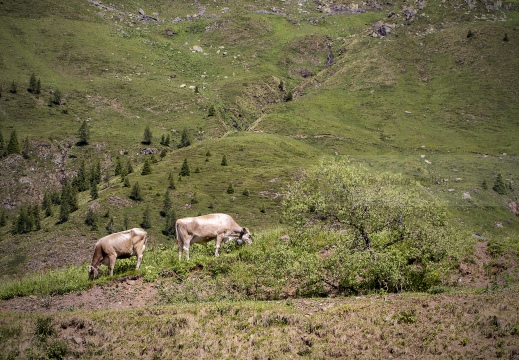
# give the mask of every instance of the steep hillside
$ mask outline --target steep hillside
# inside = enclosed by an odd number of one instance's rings
[[[88,248],[94,239],[106,233],[105,226],[113,222],[112,230],[141,224],[146,209],[150,209],[153,242],[171,244],[164,232],[165,220],[159,213],[171,177],[177,186],[170,194],[177,217],[220,211],[231,213],[258,232],[279,226],[279,205],[287,185],[302,169],[316,164],[322,156],[348,156],[372,167],[405,174],[430,187],[431,191],[450,202],[453,213],[471,232],[507,236],[517,230],[517,221],[507,207],[516,200],[518,136],[519,19],[517,2],[439,1],[354,2],[270,1],[167,2],[157,1],[57,1],[23,2],[4,0],[0,5],[0,89],[0,131],[6,152],[11,134],[16,131],[21,153],[1,157],[0,204],[10,218],[0,230],[4,244],[17,244],[0,255],[1,270],[3,274],[64,265],[42,255],[40,246],[59,238],[85,245],[77,264],[89,260]],[[95,200],[87,190],[78,194],[79,207],[66,222],[59,222],[59,206],[54,204],[53,215],[42,219],[41,230],[11,235],[21,205],[40,204],[45,193],[59,192],[64,181],[75,176],[83,162],[88,172],[100,164],[102,179]],[[114,176],[118,157],[124,163],[131,163],[135,171],[128,176],[129,187],[125,187],[120,176]],[[503,175],[510,189],[501,196],[491,189],[498,173]],[[89,209],[93,209],[101,220],[98,231],[84,224]],[[78,130],[84,121],[90,132],[88,144],[79,144]],[[39,93],[27,91],[32,73],[42,83]],[[137,182],[144,193],[142,201],[134,201],[128,197]],[[185,159],[192,170],[189,177],[178,176]],[[153,163],[150,175],[140,175],[146,159]],[[146,126],[153,133],[150,145],[142,143]],[[47,265],[31,264],[38,257]],[[185,146],[183,135],[188,136],[190,145]],[[160,140],[170,137],[169,146]],[[222,166],[224,155],[229,164]],[[227,193],[231,184],[235,193]]]

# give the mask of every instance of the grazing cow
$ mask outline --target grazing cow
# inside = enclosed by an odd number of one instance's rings
[[[184,250],[187,260],[189,260],[189,248],[192,243],[206,243],[216,238],[216,247],[215,256],[219,257],[219,250],[221,243],[236,239],[237,243],[241,245],[244,242],[249,245],[253,243],[248,229],[240,226],[236,223],[232,217],[226,214],[210,214],[202,216],[184,218],[176,220],[176,236],[178,245],[179,259],[180,261]]]
[[[112,277],[116,258],[129,258],[133,256],[137,256],[137,262],[136,269],[139,269],[141,263],[147,240],[147,232],[139,228],[133,228],[133,229],[111,234],[98,240],[95,245],[93,258],[88,270],[90,280],[91,279],[95,279],[98,275],[100,265],[103,264],[109,267],[110,275]]]

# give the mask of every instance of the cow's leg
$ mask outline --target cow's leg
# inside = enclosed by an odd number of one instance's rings
[[[190,259],[189,254],[189,245],[185,245],[183,248],[184,252],[185,252],[187,261],[191,260]]]
[[[217,236],[216,240],[216,244],[215,257],[218,257],[219,255],[219,250],[221,243],[223,239],[223,234],[221,234]]]
[[[137,271],[140,267],[142,260],[143,256],[143,252],[142,251],[138,253],[137,254],[137,262],[136,269]]]
[[[113,272],[116,259],[117,256],[115,255],[110,255],[109,258],[109,266],[110,274],[111,278],[113,276]]]

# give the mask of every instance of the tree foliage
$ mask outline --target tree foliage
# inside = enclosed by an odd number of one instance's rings
[[[20,154],[21,152],[18,139],[16,132],[16,130],[13,130],[11,134],[9,142],[7,146],[7,153],[8,155],[13,154]]]
[[[90,133],[88,125],[86,121],[87,120],[84,120],[78,131],[78,139],[79,137],[78,145],[87,145],[89,142],[90,137]]]
[[[399,175],[389,174],[373,174],[362,167],[345,162],[323,161],[318,168],[312,169],[292,185],[284,201],[284,221],[305,232],[316,228],[340,235],[333,253],[327,258],[323,281],[338,289],[354,291],[379,288],[389,291],[398,291],[408,289],[423,289],[436,284],[440,280],[437,269],[441,260],[446,258],[448,245],[455,240],[456,232],[448,225],[446,207],[427,193],[421,186]]]
[[[142,143],[148,145],[152,143],[152,133],[150,128],[149,125],[147,125],[144,131],[144,133]]]

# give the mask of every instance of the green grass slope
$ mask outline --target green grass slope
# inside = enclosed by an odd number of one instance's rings
[[[104,225],[113,217],[118,230],[125,221],[139,227],[146,207],[150,209],[154,242],[172,243],[162,232],[165,220],[159,215],[170,174],[177,184],[171,195],[177,217],[220,211],[230,213],[257,232],[279,226],[279,205],[288,183],[304,168],[316,164],[322,156],[347,156],[370,165],[374,171],[389,170],[417,179],[451,204],[453,214],[470,232],[507,237],[514,233],[518,223],[507,207],[517,196],[518,74],[518,5],[515,1],[489,8],[479,3],[430,1],[423,9],[407,2],[334,4],[305,2],[201,2],[117,1],[110,3],[76,0],[63,4],[54,1],[22,2],[4,0],[0,5],[0,121],[4,150],[14,129],[26,156],[9,155],[1,159],[0,205],[8,211],[9,221],[0,231],[6,244],[16,243],[16,259],[31,259],[31,245],[57,238],[71,238],[83,244],[82,260],[88,260],[91,242],[105,233]],[[11,235],[11,226],[21,205],[41,202],[44,192],[59,190],[64,177],[72,177],[84,160],[88,169],[100,161],[103,179],[97,200],[92,201],[88,191],[79,194],[79,209],[63,225],[57,222],[58,206],[52,216],[42,220],[42,230],[23,235]],[[114,174],[117,156],[132,163],[136,171],[128,177],[131,186],[138,182],[144,194],[142,202],[129,199],[130,190]],[[100,230],[91,231],[84,221],[89,207],[97,210],[101,218]],[[491,189],[497,174],[502,174],[512,188],[507,195],[499,195]],[[19,272],[23,266],[2,252],[2,272]],[[90,125],[90,143],[78,147],[78,129],[84,120]],[[370,36],[377,21],[392,25],[391,34],[383,37]],[[140,175],[148,147],[156,160],[149,175]],[[31,73],[41,80],[41,94],[27,93]],[[187,130],[193,145],[178,150],[183,129]],[[192,168],[190,177],[178,177],[184,158]],[[146,125],[152,130],[153,140],[149,145],[141,143]],[[168,147],[159,144],[161,136],[170,136],[173,143]],[[57,91],[63,95],[61,105],[50,104]],[[220,165],[225,155],[229,166]],[[230,184],[235,194],[226,193]],[[406,19],[410,7],[414,15]],[[334,61],[326,64],[331,53]]]

